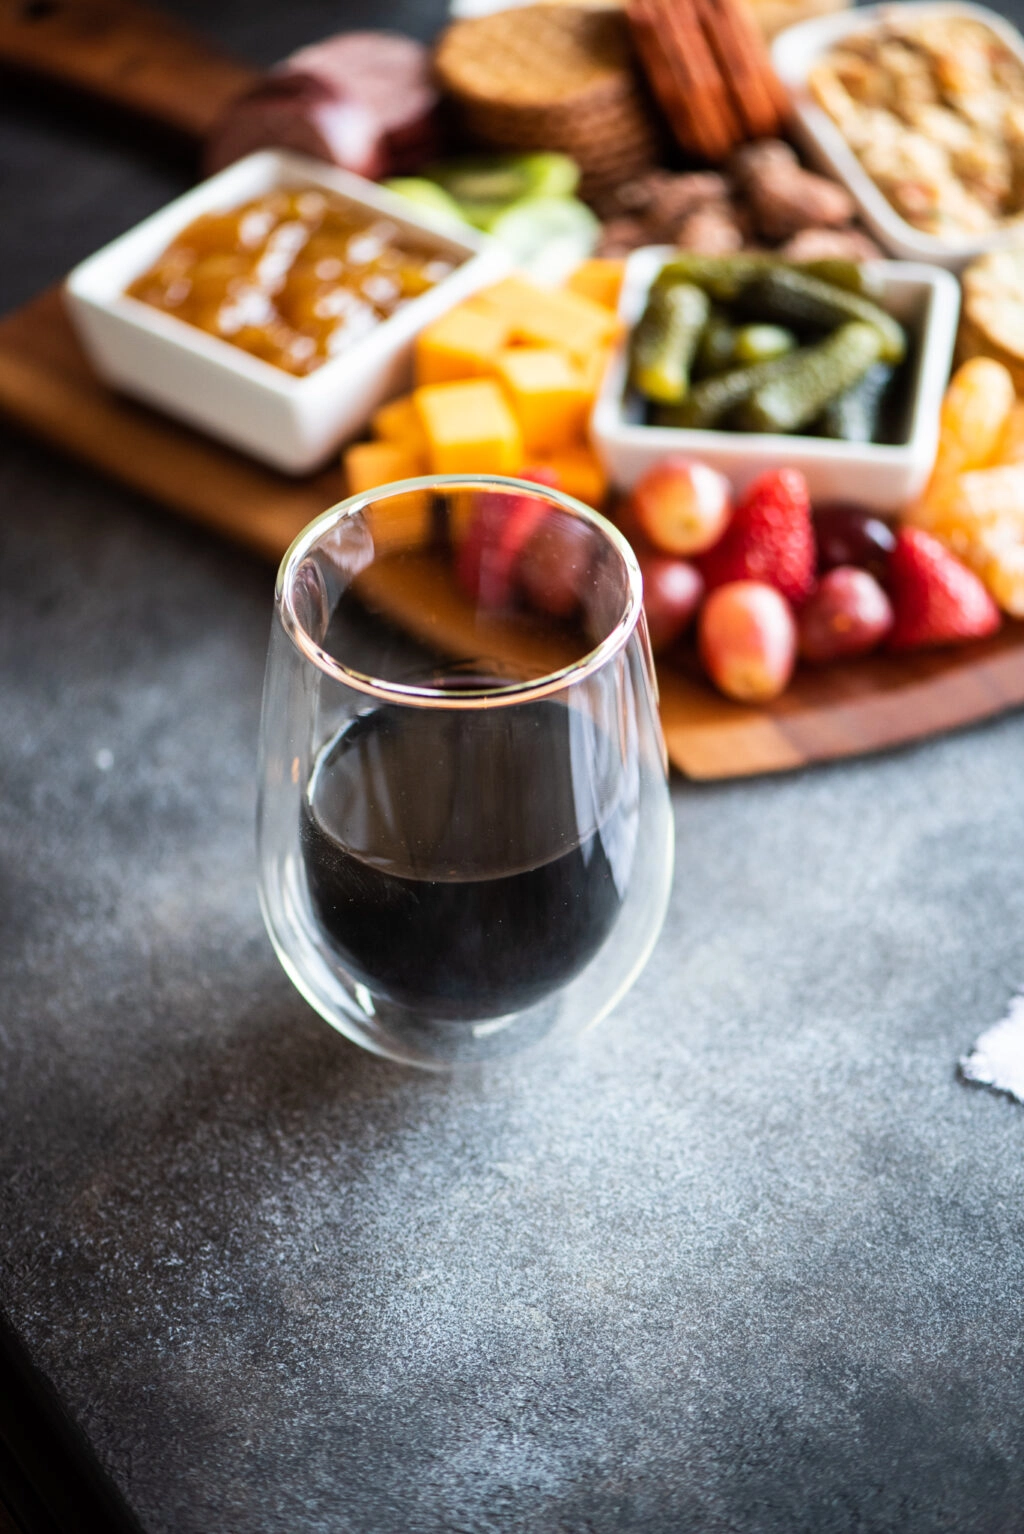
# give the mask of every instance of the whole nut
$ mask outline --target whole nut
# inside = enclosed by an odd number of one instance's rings
[[[617,259],[650,242],[650,238],[646,226],[641,220],[634,218],[621,218],[611,220],[604,225],[595,253],[599,258]]]
[[[646,214],[653,200],[664,186],[676,179],[669,171],[653,170],[641,176],[633,177],[616,187],[611,199],[618,211],[638,215]]]
[[[799,262],[829,259],[852,260],[858,262],[880,258],[883,254],[881,249],[867,233],[858,229],[833,229],[814,227],[802,230],[779,248],[777,254],[784,259]]]
[[[779,139],[762,139],[743,145],[732,154],[727,164],[727,171],[741,186],[745,186],[747,181],[775,167],[799,168],[798,157],[790,145]]]
[[[835,182],[797,167],[778,164],[769,166],[746,182],[745,191],[760,232],[769,240],[783,240],[809,227],[838,227],[848,224],[854,216],[855,205],[849,193]]]
[[[715,172],[695,172],[671,177],[655,189],[645,211],[645,216],[654,237],[672,238],[681,222],[699,209],[709,205],[727,203],[730,188],[724,177]]]
[[[737,217],[728,204],[723,203],[700,208],[685,218],[676,232],[676,244],[680,249],[706,255],[728,255],[740,251],[744,245],[744,234]]]

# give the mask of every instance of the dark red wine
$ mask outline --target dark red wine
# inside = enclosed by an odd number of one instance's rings
[[[631,870],[637,815],[636,797],[610,740],[583,714],[552,701],[506,708],[463,711],[384,706],[355,718],[320,753],[302,805],[301,845],[313,913],[352,975],[379,996],[447,1019],[495,1017],[527,1007],[574,977],[598,951],[617,917]]]

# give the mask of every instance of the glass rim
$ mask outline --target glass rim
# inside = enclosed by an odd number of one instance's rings
[[[300,531],[280,561],[275,584],[275,605],[285,631],[302,655],[322,673],[351,688],[378,699],[410,706],[464,709],[508,705],[539,700],[593,675],[626,646],[642,614],[642,574],[634,551],[620,530],[607,518],[579,500],[538,482],[486,474],[425,475],[398,481],[347,497],[324,511]],[[293,602],[295,572],[326,531],[378,501],[405,493],[472,488],[525,492],[550,501],[590,524],[618,552],[627,573],[627,592],[620,618],[601,642],[572,663],[532,680],[455,691],[386,681],[355,670],[330,655],[317,644],[299,618]]]

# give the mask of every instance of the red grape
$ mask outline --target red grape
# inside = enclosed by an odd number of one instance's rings
[[[866,654],[877,646],[893,625],[893,610],[888,597],[874,576],[865,570],[848,566],[840,566],[827,572],[800,612],[798,620],[799,650],[804,660],[820,663]]]
[[[704,592],[703,579],[696,567],[688,561],[661,554],[644,553],[639,556],[644,586],[644,606],[652,649],[657,653],[667,648],[679,638],[694,618]]]
[[[818,555],[817,566],[819,575],[839,566],[854,566],[867,570],[879,580],[884,582],[890,554],[895,546],[895,535],[889,524],[876,514],[855,505],[844,503],[830,503],[814,509],[814,524]]]
[[[631,499],[637,519],[647,538],[661,551],[675,555],[692,555],[708,549],[719,540],[732,515],[733,507],[730,485],[723,475],[701,462],[678,456],[667,458],[646,472],[634,488]]]
[[[700,614],[699,647],[704,666],[712,681],[730,698],[746,702],[769,701],[783,692],[790,681],[796,658],[796,625],[789,603],[775,588],[761,582],[745,580],[726,583],[711,592]]]

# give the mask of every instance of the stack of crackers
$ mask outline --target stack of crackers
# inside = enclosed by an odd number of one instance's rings
[[[761,29],[744,0],[627,0],[627,11],[636,47],[654,92],[682,149],[713,162],[721,161],[742,141],[776,135],[786,109],[786,95],[773,72]]]
[[[542,3],[457,22],[442,37],[435,56],[436,76],[460,112],[464,134],[481,146],[504,151],[557,150],[570,156],[580,165],[584,195],[594,195],[650,168],[658,159],[662,145],[659,126],[646,98],[635,64],[629,25],[621,13]]]

